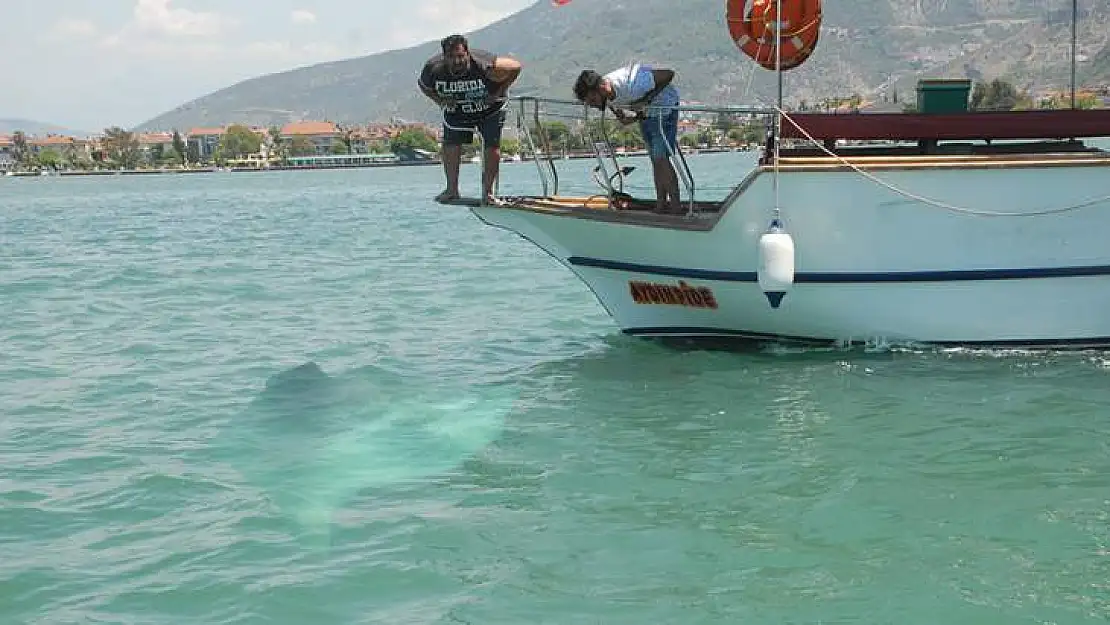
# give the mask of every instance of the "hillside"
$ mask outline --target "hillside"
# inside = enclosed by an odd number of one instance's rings
[[[882,92],[894,84],[904,95],[919,77],[1006,76],[1028,89],[1067,86],[1070,3],[1065,0],[859,0],[826,4],[822,34],[817,52],[806,64],[784,75],[788,102]],[[607,69],[631,60],[653,61],[675,68],[684,98],[712,103],[751,101],[751,94],[768,102],[773,96],[773,74],[755,67],[731,43],[724,22],[724,0],[579,0],[558,9],[545,0],[469,35],[473,46],[515,56],[526,68],[513,93],[568,98],[574,77],[583,68]],[[415,47],[303,68],[248,80],[185,104],[139,126],[141,130],[210,126],[235,122],[268,125],[299,119],[328,119],[340,122],[386,121],[391,117],[435,121],[438,113],[414,87],[422,62],[439,49],[435,41]],[[1110,35],[1110,0],[1088,0],[1080,32],[1083,53],[1092,59],[1082,65],[1080,77],[1090,83],[1109,79],[1107,40]]]
[[[17,131],[21,131],[30,136],[44,136],[50,134],[54,134],[79,137],[84,137],[91,134],[83,131],[74,130],[60,126],[47,123],[23,119],[0,119],[0,135],[7,135]]]

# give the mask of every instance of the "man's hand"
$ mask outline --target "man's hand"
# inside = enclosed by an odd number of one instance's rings
[[[437,94],[432,98],[441,109],[450,109],[455,107],[459,104],[459,99],[453,96],[441,96]]]
[[[642,113],[635,111],[629,111],[622,109],[614,109],[614,113],[618,121],[623,125],[627,125],[643,119]]]
[[[434,91],[426,88],[422,85],[419,85],[423,94],[437,104],[441,108],[445,107],[454,103],[452,99],[443,97]]]

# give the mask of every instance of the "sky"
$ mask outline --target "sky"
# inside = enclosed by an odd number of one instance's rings
[[[132,127],[184,103],[244,79],[316,63],[366,55],[438,39],[454,32],[468,32],[532,5],[538,0],[0,0],[4,33],[0,40],[0,118],[18,118],[59,125],[76,131],[98,132],[109,126]]]

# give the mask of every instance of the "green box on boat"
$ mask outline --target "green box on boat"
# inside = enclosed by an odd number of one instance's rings
[[[921,79],[917,85],[917,110],[921,113],[959,113],[968,111],[969,94],[971,89],[971,79]]]

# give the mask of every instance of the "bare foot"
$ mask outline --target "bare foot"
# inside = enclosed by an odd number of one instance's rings
[[[492,195],[486,195],[482,202],[482,205],[487,206],[500,206],[504,204],[504,203],[496,197]]]
[[[436,202],[443,203],[453,200],[459,199],[460,195],[458,192],[454,192],[447,190],[445,190],[434,198]]]

